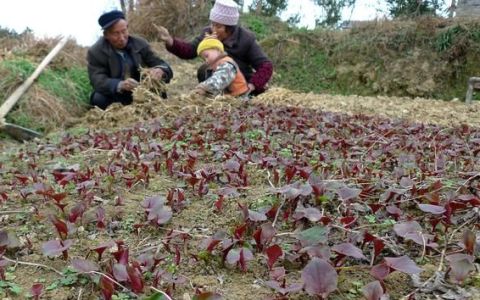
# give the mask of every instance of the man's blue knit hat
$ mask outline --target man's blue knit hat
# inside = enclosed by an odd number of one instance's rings
[[[114,10],[109,12],[108,12],[101,15],[98,20],[99,25],[101,26],[104,31],[113,25],[119,20],[121,19],[125,19],[125,15],[122,11]]]

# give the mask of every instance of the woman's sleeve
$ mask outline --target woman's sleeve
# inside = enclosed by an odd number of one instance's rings
[[[271,61],[264,52],[260,46],[255,39],[253,39],[249,51],[248,56],[250,59],[251,64],[255,72],[250,79],[249,82],[255,86],[255,92],[260,93],[264,91],[267,83],[270,80],[273,73],[273,65]]]
[[[171,53],[182,59],[193,59],[197,57],[197,53],[196,49],[197,49],[199,43],[201,42],[205,35],[205,28],[201,34],[196,37],[190,42],[188,42],[179,38],[173,38],[173,42],[172,46],[167,46],[166,49]]]

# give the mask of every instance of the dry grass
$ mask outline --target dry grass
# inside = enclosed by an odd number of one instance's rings
[[[25,115],[34,122],[41,125],[46,131],[55,130],[66,127],[72,120],[76,116],[80,115],[82,108],[73,104],[66,104],[65,102],[59,101],[52,95],[43,89],[37,86],[33,86],[18,104],[18,109],[11,113],[13,118],[17,114],[23,114]]]
[[[54,69],[67,69],[73,66],[86,66],[86,57],[87,47],[81,47],[73,40],[69,40],[62,50],[49,65],[49,68]],[[62,37],[58,37],[56,38],[50,38],[39,40],[34,40],[25,45],[25,52],[27,56],[31,58],[32,61],[39,62],[52,50]]]
[[[208,25],[208,12],[209,10],[208,1],[204,0],[145,0],[138,2],[135,10],[129,13],[128,17],[130,30],[132,33],[141,35],[149,40],[157,40],[157,34],[152,24],[162,25],[169,30],[170,34],[181,37],[189,36],[198,32],[198,28]]]
[[[394,119],[402,119],[413,122],[432,124],[436,124],[448,127],[466,124],[477,127],[480,126],[480,103],[475,102],[471,106],[459,101],[445,101],[421,98],[393,97],[382,96],[372,97],[333,95],[325,94],[303,93],[296,93],[290,90],[281,88],[272,88],[265,93],[253,99],[253,103],[259,103],[268,105],[302,107],[351,114],[361,114],[373,116],[379,116]]]

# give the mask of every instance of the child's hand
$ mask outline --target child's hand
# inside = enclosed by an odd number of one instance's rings
[[[211,38],[214,39],[218,39],[218,37],[216,33],[217,32],[213,32],[211,33],[205,32],[204,40],[205,39]]]
[[[206,95],[206,91],[200,87],[197,86],[194,90],[193,88],[192,94],[204,96]]]

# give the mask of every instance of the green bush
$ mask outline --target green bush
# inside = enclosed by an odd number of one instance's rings
[[[275,74],[273,83],[295,90],[310,92],[323,92],[335,94],[353,94],[369,96],[379,95],[417,97],[430,97],[446,100],[455,98],[464,99],[468,77],[480,75],[480,22],[475,20],[450,20],[429,17],[415,20],[371,22],[349,30],[328,30],[319,28],[312,30],[290,28],[286,31],[278,31],[269,35],[260,43],[274,63]]]
[[[290,31],[290,28],[287,23],[283,22],[277,17],[270,17],[260,16],[250,13],[241,15],[241,24],[246,28],[252,31],[256,36],[257,40],[262,40],[275,33],[280,32],[284,33]]]

